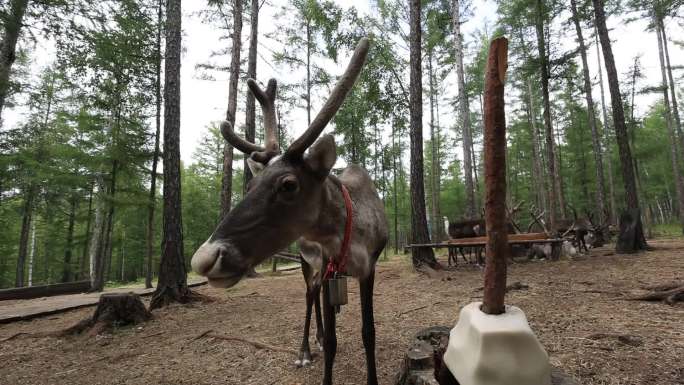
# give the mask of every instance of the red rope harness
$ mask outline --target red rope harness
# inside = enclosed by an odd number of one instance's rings
[[[343,241],[341,247],[341,249],[336,262],[334,258],[330,258],[323,279],[326,280],[333,276],[334,273],[339,273],[346,272],[346,266],[351,240],[351,234],[353,222],[353,214],[351,198],[347,189],[344,185],[340,183],[340,188],[343,195],[346,212],[346,217]]]

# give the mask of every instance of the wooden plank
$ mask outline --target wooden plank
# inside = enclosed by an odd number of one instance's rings
[[[72,282],[46,285],[26,287],[4,289],[0,290],[0,301],[7,300],[28,299],[51,296],[87,292],[90,290],[90,281],[78,281],[76,282]]]
[[[463,238],[461,242],[454,242],[457,240],[452,240],[442,243],[418,244],[408,245],[404,248],[410,249],[411,248],[439,248],[460,247],[486,246],[486,237],[478,237],[476,238]],[[515,240],[509,239],[508,243],[511,245],[526,244],[547,244],[545,243],[557,244],[562,243],[565,239],[558,239],[540,238],[538,239],[523,239]],[[485,238],[485,241],[480,240]],[[475,240],[477,241],[470,241]]]
[[[50,298],[46,298],[23,300],[12,302],[8,305],[0,305],[0,324],[5,324],[18,321],[23,321],[45,316],[50,315],[57,314],[80,308],[96,305],[102,292],[95,292],[91,293],[86,293],[55,296]],[[133,288],[106,289],[103,293],[127,293],[132,292],[142,296],[147,296],[153,294],[155,290],[154,288],[147,289],[141,287]],[[207,284],[206,279],[201,278],[189,280],[188,287],[195,287]]]

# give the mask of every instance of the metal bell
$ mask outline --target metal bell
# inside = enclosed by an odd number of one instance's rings
[[[328,279],[327,283],[328,285],[329,297],[330,305],[337,306],[346,305],[348,301],[347,292],[347,284],[346,277],[335,274],[332,278]]]

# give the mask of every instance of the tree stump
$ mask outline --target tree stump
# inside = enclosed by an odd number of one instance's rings
[[[434,326],[419,331],[410,341],[410,345],[395,381],[395,385],[460,385],[443,362],[442,357],[448,345],[450,334],[450,328],[443,326]],[[552,366],[551,385],[579,385],[579,383],[558,368]]]
[[[108,329],[121,326],[139,324],[151,319],[152,315],[145,307],[139,296],[133,293],[114,293],[101,295],[96,309],[92,317],[84,320],[73,326],[63,331],[61,335],[69,335],[80,334],[87,330],[89,335],[96,335]]]
[[[616,244],[616,252],[621,254],[632,253],[642,250],[646,250],[648,247],[644,236],[643,227],[641,220],[640,211],[636,209],[624,211],[620,218],[620,230]]]

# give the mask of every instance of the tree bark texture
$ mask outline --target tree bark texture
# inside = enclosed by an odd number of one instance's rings
[[[532,130],[532,145],[533,167],[533,174],[535,179],[539,184],[540,186],[544,186],[546,179],[544,175],[541,147],[539,140],[540,134],[537,122],[537,116],[534,104],[534,97],[531,80],[528,77],[527,81],[528,93],[528,117]],[[547,207],[546,196],[544,192],[544,187],[536,189],[537,204],[541,211],[546,211]]]
[[[155,118],[155,144],[150,177],[150,188],[148,206],[147,237],[146,241],[147,253],[146,257],[145,284],[146,288],[151,288],[153,275],[152,262],[154,251],[154,229],[155,221],[154,221],[156,201],[156,191],[157,171],[160,148],[161,107],[162,98],[161,91],[161,65],[162,61],[161,52],[161,38],[163,18],[163,1],[159,0],[158,4],[157,23],[156,57],[155,90],[156,115]]]
[[[12,66],[16,59],[16,49],[17,43],[23,24],[23,19],[30,0],[11,0],[9,6],[9,11],[7,17],[4,21],[2,39],[0,42],[0,119],[4,107],[9,90],[10,75]]]
[[[181,0],[167,0],[166,11],[166,37],[164,103],[164,150],[163,165],[164,175],[163,194],[164,198],[163,211],[163,232],[162,251],[157,288],[151,299],[150,308],[154,309],[165,305],[171,302],[188,302],[190,293],[187,284],[185,263],[183,251],[183,240],[181,210],[180,145],[180,78],[181,56]]]
[[[432,63],[433,58],[431,50],[429,56],[430,108],[430,124],[431,146],[431,176],[430,180],[431,184],[431,220],[432,240],[435,242],[441,240],[443,232],[440,231],[441,226],[440,201],[440,180],[439,175],[441,171],[438,142],[439,132],[438,134],[435,119],[435,106],[436,102],[434,76],[435,78],[434,69]],[[375,156],[376,166],[377,169],[377,160],[378,156]],[[379,141],[376,138],[376,143]]]
[[[233,25],[232,44],[228,98],[228,104],[226,116],[226,120],[235,128],[235,117],[237,105],[237,98],[240,64],[241,39],[242,29],[242,1],[233,1]],[[234,150],[232,146],[226,142],[224,146],[223,168],[221,198],[221,217],[225,216],[231,209],[232,187],[233,165]]]
[[[617,218],[617,207],[615,199],[615,191],[613,175],[612,158],[612,151],[608,133],[609,131],[609,123],[605,99],[605,93],[603,79],[603,71],[601,61],[601,55],[600,44],[598,38],[598,30],[595,25],[595,38],[597,55],[597,59],[601,100],[602,115],[603,119],[604,143],[606,150],[606,162],[608,178],[609,198],[608,223],[613,223]]]
[[[259,11],[259,0],[251,0],[250,17],[250,35],[248,59],[247,77],[256,80],[257,64],[258,23]],[[251,92],[247,92],[246,99],[246,108],[245,139],[250,142],[255,143],[256,123],[256,114],[255,97]],[[247,156],[245,156],[243,172],[244,174],[243,193],[246,194],[248,184],[253,176],[247,164]]]
[[[662,43],[666,64],[667,73],[669,82],[669,86],[672,102],[672,109],[674,121],[678,136],[679,136],[682,141],[682,151],[684,151],[684,137],[682,130],[676,91],[676,85],[673,76],[670,60],[668,42],[665,24],[663,18],[659,18],[658,21],[660,32],[662,36]]]
[[[500,314],[505,312],[504,300],[506,289],[506,268],[509,250],[507,231],[506,198],[506,130],[504,92],[504,85],[507,67],[508,41],[504,38],[498,38],[491,42],[485,77],[485,112],[484,116],[485,128],[484,136],[485,148],[485,216],[487,232],[486,257],[486,263],[484,275],[484,293],[482,311],[487,314]]]
[[[684,181],[680,166],[680,152],[678,151],[677,138],[675,131],[675,125],[668,92],[668,80],[666,68],[666,62],[664,52],[664,43],[661,32],[661,25],[656,23],[656,29],[658,44],[659,56],[661,68],[663,95],[663,99],[665,111],[665,117],[670,138],[670,146],[672,170],[675,183],[675,187],[678,200],[678,216],[684,230]]]
[[[587,49],[584,40],[578,12],[577,7],[576,0],[571,0],[571,8],[579,46],[582,63],[582,67],[584,86],[584,91],[587,105],[588,123],[591,130],[592,142],[596,172],[597,189],[596,190],[596,204],[600,223],[605,223],[605,219],[606,208],[605,203],[606,197],[605,190],[603,164],[602,149],[600,141],[600,136],[596,121],[596,114],[593,101],[592,88],[587,56]]]
[[[85,279],[86,275],[86,261],[88,257],[89,246],[91,239],[91,228],[93,204],[93,197],[95,181],[93,180],[90,185],[89,192],[87,216],[85,230],[82,253],[80,262],[80,266],[79,270],[78,279]]]
[[[65,247],[61,282],[65,283],[72,280],[72,272],[71,263],[73,252],[73,244],[75,221],[76,211],[78,202],[76,194],[72,193],[70,200],[70,207],[66,239],[66,245]]]
[[[551,118],[551,111],[549,91],[549,72],[545,38],[543,8],[542,0],[536,0],[536,30],[537,42],[541,75],[541,81],[543,104],[543,113],[545,129],[546,147],[546,153],[548,172],[551,184],[547,190],[548,215],[551,228],[555,228],[558,211],[558,201],[560,194],[558,177],[556,167],[555,142],[553,135],[553,128]]]
[[[21,229],[18,255],[16,267],[15,287],[24,287],[24,272],[29,243],[29,236],[32,219],[34,202],[37,188],[31,184],[27,188],[22,209],[22,224]]]
[[[470,219],[476,218],[477,212],[473,180],[472,145],[472,136],[470,124],[469,107],[469,103],[466,88],[463,59],[463,39],[460,29],[460,0],[453,0],[452,5],[453,18],[452,21],[454,32],[454,38],[456,58],[456,68],[458,84],[459,112],[463,142],[464,175],[466,194],[466,205],[465,210],[466,216]]]
[[[426,215],[424,181],[423,143],[422,130],[422,77],[421,54],[421,0],[409,0],[410,18],[410,152],[411,174],[410,178],[411,198],[411,221],[412,243],[419,244],[429,243],[429,236]],[[436,260],[432,249],[426,248],[411,248],[413,266],[417,268],[425,265],[432,268],[439,268],[439,264]]]
[[[606,70],[608,78],[611,100],[614,126],[619,153],[625,191],[626,202],[627,208],[632,216],[639,216],[639,206],[633,164],[633,160],[629,145],[623,107],[619,85],[619,81],[605,18],[605,14],[603,0],[592,0],[594,7],[595,19],[596,25],[601,43]],[[636,226],[636,233],[634,245],[636,250],[645,249],[647,246],[644,236],[640,218],[636,218],[635,222]],[[629,252],[623,248],[618,250],[620,252]]]

